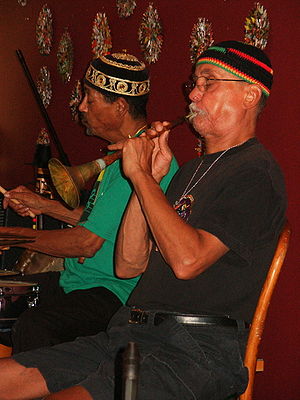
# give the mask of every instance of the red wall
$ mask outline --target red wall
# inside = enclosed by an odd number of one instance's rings
[[[96,0],[48,0],[47,4],[51,8],[54,22],[54,41],[50,56],[39,55],[35,38],[35,27],[38,14],[45,0],[28,0],[28,5],[22,8],[16,0],[0,0],[0,75],[1,79],[0,94],[0,132],[1,136],[0,171],[0,185],[9,188],[21,183],[32,183],[33,177],[31,164],[37,136],[41,128],[45,126],[15,53],[18,48],[22,50],[32,74],[35,79],[41,66],[47,65],[51,73],[53,94],[52,101],[47,110],[65,151],[74,165],[89,161],[99,156],[101,147],[106,145],[101,140],[85,136],[84,131],[71,118],[68,103],[75,81],[80,79],[91,56],[90,38],[92,22],[97,12],[107,12],[113,40],[113,51],[124,50],[142,57],[136,34],[142,15],[149,3],[145,0],[137,0],[138,5],[133,15],[127,19],[119,19],[114,1]],[[265,332],[259,354],[265,361],[265,372],[257,376],[255,387],[255,400],[296,400],[300,397],[299,368],[299,297],[297,291],[299,284],[299,248],[297,244],[300,240],[297,228],[300,216],[296,212],[296,206],[299,202],[298,178],[299,174],[298,138],[299,122],[298,99],[299,88],[299,72],[296,67],[299,63],[299,21],[300,5],[299,0],[264,0],[263,4],[269,13],[271,32],[267,48],[275,73],[275,80],[269,104],[261,118],[257,133],[260,139],[273,153],[280,163],[285,173],[289,198],[288,216],[292,225],[293,235],[286,262],[270,307]],[[231,39],[242,40],[244,35],[243,21],[255,2],[251,0],[188,0],[154,0],[163,24],[165,37],[161,55],[157,63],[150,66],[152,81],[152,94],[149,110],[149,121],[156,119],[172,119],[185,114],[185,103],[180,86],[190,73],[191,65],[189,58],[189,38],[193,25],[199,17],[205,17],[212,21],[215,41]],[[73,41],[75,58],[73,74],[70,83],[63,84],[56,70],[56,55],[59,41],[65,27],[68,27]],[[195,139],[186,125],[175,129],[171,141],[172,148],[180,163],[194,156]],[[57,155],[56,150],[52,145],[53,156]]]

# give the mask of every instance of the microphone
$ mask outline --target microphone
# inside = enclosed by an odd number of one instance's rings
[[[137,397],[138,378],[139,372],[140,357],[137,345],[135,342],[129,342],[124,352],[123,357],[123,400],[135,400]]]

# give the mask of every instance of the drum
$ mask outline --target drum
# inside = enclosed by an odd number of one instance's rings
[[[37,283],[18,281],[0,280],[0,329],[7,329],[11,328],[14,323],[22,312],[29,308],[34,307],[38,304],[39,296],[39,287]]]

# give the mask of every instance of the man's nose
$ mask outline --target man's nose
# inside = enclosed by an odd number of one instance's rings
[[[205,86],[203,85],[195,85],[195,86],[192,91],[191,91],[189,95],[189,99],[193,102],[195,102],[199,101],[202,97],[205,91]]]
[[[87,104],[86,97],[84,97],[80,104],[79,103],[78,110],[81,112],[85,112],[87,108]]]

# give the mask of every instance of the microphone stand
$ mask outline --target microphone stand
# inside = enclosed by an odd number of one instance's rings
[[[129,342],[124,352],[123,357],[123,400],[136,400],[137,396],[138,379],[139,371],[140,357],[137,345],[135,342]]]

